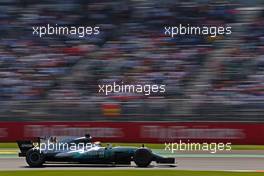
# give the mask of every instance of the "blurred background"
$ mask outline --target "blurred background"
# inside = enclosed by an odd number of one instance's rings
[[[44,0],[1,0],[0,5],[0,121],[128,121],[263,121],[264,105],[264,7],[263,1],[222,1],[198,0],[194,1],[160,0],[102,0],[98,1],[86,0],[66,0],[62,1]],[[211,25],[219,26],[228,25],[232,26],[232,35],[211,38],[207,36],[182,36],[171,38],[164,35],[164,27],[169,25],[176,26],[181,23],[185,24],[210,26]],[[166,94],[151,96],[146,96],[142,94],[112,94],[108,96],[98,93],[98,84],[106,84],[123,81],[129,84],[166,84]],[[100,35],[83,38],[71,36],[48,36],[40,38],[32,35],[32,26],[38,26],[52,24],[76,26],[100,26]]]

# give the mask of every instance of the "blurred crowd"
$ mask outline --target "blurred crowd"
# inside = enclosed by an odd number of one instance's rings
[[[172,38],[164,36],[163,26],[167,25],[186,24],[210,26],[235,25],[241,23],[238,19],[242,7],[242,3],[219,3],[215,1],[153,1],[103,0],[99,1],[83,0],[66,0],[57,2],[46,0],[35,1],[31,0],[8,0],[0,3],[0,39],[0,121],[7,115],[10,119],[16,115],[25,115],[25,120],[34,120],[39,114],[50,120],[55,120],[52,115],[61,115],[60,120],[64,120],[65,115],[71,114],[75,115],[75,119],[92,120],[104,117],[122,120],[123,116],[132,114],[135,120],[143,115],[145,119],[166,120],[181,119],[184,115],[212,121],[220,113],[222,117],[238,119],[241,112],[235,113],[243,107],[247,111],[242,113],[250,116],[250,109],[259,114],[263,107],[264,52],[263,41],[264,15],[260,13],[249,22],[243,25],[243,30],[239,29],[236,35],[238,42],[226,47],[226,36],[219,36],[215,38],[204,36],[183,36]],[[76,36],[52,36],[41,38],[32,35],[32,26],[47,24],[74,25],[93,25],[100,26],[100,35],[80,39]],[[146,96],[139,94],[114,94],[107,96],[98,93],[98,85],[115,82],[131,84],[166,84],[166,94]],[[196,106],[185,111],[186,107],[182,102],[189,98],[193,101],[193,96],[189,96],[189,91],[196,82],[206,85],[206,89],[195,89],[197,95],[204,95],[203,99]],[[213,60],[213,53],[224,48],[225,56],[214,68],[215,73],[206,73],[214,76],[209,80],[203,82],[199,81],[207,68]],[[227,109],[225,114],[221,108]]]

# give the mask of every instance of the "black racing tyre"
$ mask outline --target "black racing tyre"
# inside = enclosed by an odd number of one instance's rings
[[[134,161],[138,167],[148,167],[151,162],[152,162],[153,156],[151,150],[150,150],[147,148],[140,148],[136,150],[133,158]]]
[[[35,149],[31,149],[27,151],[26,154],[26,161],[30,167],[41,167],[44,163],[45,162],[44,155],[38,150]]]

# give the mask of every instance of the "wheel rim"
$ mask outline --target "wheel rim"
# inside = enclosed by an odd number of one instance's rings
[[[145,150],[140,150],[136,152],[134,160],[137,165],[139,166],[143,166],[144,167],[148,165],[149,165],[149,164],[151,161],[151,153],[149,151]]]
[[[35,162],[37,162],[38,161],[40,157],[39,154],[36,153],[32,153],[30,156],[30,161]]]

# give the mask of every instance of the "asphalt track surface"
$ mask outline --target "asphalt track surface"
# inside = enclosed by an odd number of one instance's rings
[[[182,170],[191,170],[224,171],[243,171],[264,172],[264,151],[252,151],[248,152],[242,151],[232,155],[182,155],[176,156],[177,166],[172,167],[172,166],[165,165],[159,166],[154,163],[152,163],[150,167],[146,168],[138,168],[133,162],[131,166],[124,166],[102,165],[85,165],[63,164],[47,164],[41,168],[29,168],[26,163],[24,158],[10,157],[0,158],[0,170],[100,170],[104,169],[113,170],[142,169],[146,170],[157,169]]]

